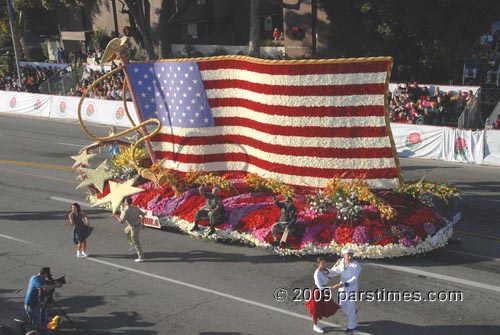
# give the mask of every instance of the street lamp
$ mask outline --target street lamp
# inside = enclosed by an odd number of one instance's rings
[[[13,16],[12,8],[12,4],[11,0],[6,0],[9,20],[9,25],[10,27],[13,46],[16,65],[18,78],[18,86],[21,87],[21,77],[19,63],[19,59],[17,46],[15,37],[14,32],[13,24],[12,20]]]

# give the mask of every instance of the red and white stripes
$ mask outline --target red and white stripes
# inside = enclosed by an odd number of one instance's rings
[[[386,83],[391,60],[387,58],[383,59],[321,62],[281,63],[229,58],[198,61],[198,65],[216,126],[207,128],[190,128],[164,127],[154,140],[154,146],[158,158],[165,159],[165,166],[182,171],[202,169],[206,171],[247,171],[274,178],[290,184],[315,187],[323,187],[330,178],[337,176],[347,179],[364,177],[373,188],[392,188],[398,184],[398,172],[385,119],[385,105]]]

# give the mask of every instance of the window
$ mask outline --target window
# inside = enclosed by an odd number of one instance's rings
[[[197,5],[201,6],[206,4],[206,0],[197,0]]]
[[[197,29],[197,24],[195,23],[188,23],[187,26],[187,33],[189,37],[194,38],[198,38]]]
[[[189,38],[196,39],[198,38],[198,30],[197,23],[195,22],[190,22],[192,23],[182,24],[181,27],[181,37],[184,41],[185,40]]]

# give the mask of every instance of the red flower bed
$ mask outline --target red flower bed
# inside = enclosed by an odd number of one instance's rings
[[[188,199],[175,210],[173,211],[172,216],[178,216],[189,222],[193,222],[195,218],[196,212],[205,205],[205,198],[199,195],[194,195]]]
[[[244,218],[241,221],[237,226],[239,232],[253,231],[262,228],[269,227],[279,220],[280,214],[280,210],[274,205],[268,205],[261,208],[248,215]]]
[[[317,242],[321,244],[329,244],[332,240],[334,238],[335,228],[333,225],[326,225],[326,226],[322,228],[317,232],[316,237]]]
[[[336,229],[334,236],[335,241],[340,244],[352,243],[352,238],[354,231],[355,228],[350,226],[342,225]]]

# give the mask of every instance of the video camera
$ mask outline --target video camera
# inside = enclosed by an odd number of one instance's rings
[[[58,283],[62,285],[66,284],[66,281],[65,276],[61,276],[61,277],[55,279],[50,276],[49,277],[47,283],[49,284],[53,284]]]
[[[55,291],[55,287],[51,289],[45,290],[41,290],[40,293],[40,299],[46,303],[50,303],[54,302],[53,295]],[[49,274],[47,280],[44,282],[47,284],[57,284],[57,283],[62,285],[66,284],[66,283],[65,275],[55,279]]]

